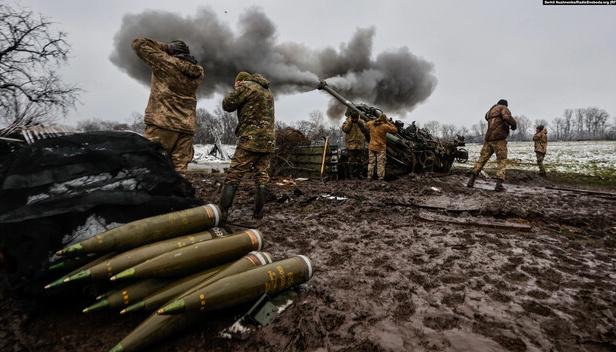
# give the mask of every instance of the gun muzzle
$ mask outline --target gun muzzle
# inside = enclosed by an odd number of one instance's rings
[[[316,89],[321,90],[322,90],[327,86],[328,86],[327,82],[325,80],[321,80],[317,86]]]

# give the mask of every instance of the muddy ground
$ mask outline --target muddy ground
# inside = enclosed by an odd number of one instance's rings
[[[509,172],[510,182],[506,193],[493,193],[490,180],[479,180],[476,189],[464,188],[465,176],[458,174],[436,177],[410,176],[384,183],[353,180],[324,183],[312,180],[290,184],[276,180],[272,187],[273,197],[267,205],[267,215],[260,227],[266,238],[266,250],[279,258],[303,253],[313,260],[317,268],[314,278],[299,290],[299,298],[277,320],[243,340],[218,338],[218,331],[232,320],[217,316],[180,337],[159,345],[154,351],[567,351],[616,351],[616,196],[593,195],[545,188],[559,185],[524,172]],[[2,300],[0,318],[0,351],[107,351],[145,316],[120,317],[111,313],[84,315],[78,312],[88,301],[41,300],[35,310],[5,296]],[[216,201],[219,194],[219,176],[193,174],[189,177],[204,200]],[[242,190],[230,221],[247,225],[252,209],[252,195]],[[484,223],[503,225],[492,228]]]

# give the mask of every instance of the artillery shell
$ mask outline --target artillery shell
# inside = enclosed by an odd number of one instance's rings
[[[167,315],[159,315],[155,313],[150,316],[113,348],[109,352],[128,352],[140,350],[154,343],[165,339],[173,334],[182,330],[201,319],[203,319],[203,315],[195,312],[186,312],[185,314]],[[248,269],[271,262],[271,258],[268,253],[258,252],[251,252],[251,253],[228,266],[215,275],[220,279],[224,277],[225,273],[230,274],[243,267]],[[207,279],[207,281],[213,280],[213,276],[211,279]],[[171,303],[171,301],[167,301],[164,303]],[[253,259],[249,261],[248,257]],[[235,269],[231,269],[232,265]]]
[[[213,268],[202,271],[182,279],[174,281],[157,291],[146,297],[142,300],[129,306],[119,313],[124,314],[130,312],[145,310],[151,310],[156,309],[173,298],[200,283],[208,279],[216,274],[230,265],[231,264],[224,264]]]
[[[225,263],[239,258],[253,250],[260,250],[262,246],[262,237],[259,231],[251,229],[247,230],[225,237],[198,243],[162,254],[145,262],[132,267],[110,278],[113,280],[128,278],[137,278],[166,277],[184,275]]]
[[[134,221],[107,231],[58,251],[56,255],[63,255],[81,253],[102,253],[112,251],[122,251],[158,241],[204,230],[218,225],[220,220],[220,211],[217,205],[209,204],[203,206],[165,214]]]
[[[212,239],[218,236],[211,231],[204,231],[194,234],[170,239],[157,242],[143,246],[121,253],[105,261],[73,275],[70,278],[71,281],[82,279],[106,279],[124,270],[169,251]],[[219,233],[226,234],[221,228]]]
[[[109,352],[130,352],[142,350],[146,347],[164,339],[186,328],[201,318],[201,314],[196,313],[172,315],[157,315],[155,312],[144,321],[128,335],[112,348]]]
[[[80,272],[88,269],[93,266],[98,264],[114,256],[116,253],[109,253],[98,258],[84,265],[62,277],[45,286],[45,289],[47,289],[58,286],[70,281],[70,277]]]
[[[128,286],[120,290],[113,291],[94,304],[84,309],[83,312],[86,313],[102,309],[114,309],[126,307],[132,303],[140,300],[150,294],[160,289],[169,283],[170,280],[164,279],[146,279]]]
[[[158,310],[157,313],[163,315],[202,311],[206,312],[221,309],[256,300],[264,294],[274,295],[286,289],[300,284],[310,279],[313,273],[312,264],[306,256],[296,256],[223,278],[213,283],[180,298]]]
[[[214,274],[207,277],[203,275],[197,276],[193,275],[194,279],[185,279],[164,289],[125,309],[121,313],[131,312],[133,311],[158,309],[161,305],[178,296],[189,293],[195,290],[212,283],[224,277],[248,270],[261,265],[265,265],[272,262],[271,256],[267,253],[254,251],[233,263],[227,265],[221,270]]]

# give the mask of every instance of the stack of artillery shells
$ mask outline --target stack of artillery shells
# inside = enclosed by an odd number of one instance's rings
[[[114,347],[110,351],[136,351],[179,331],[214,311],[257,300],[264,294],[272,295],[310,280],[313,271],[311,262],[305,256],[298,256],[275,262],[268,253],[260,252],[263,246],[262,234],[258,230],[250,229],[229,234],[218,228],[221,212],[215,204],[208,205],[138,220],[115,228],[60,250],[56,254],[67,258],[59,264],[53,265],[56,269],[73,265],[87,258],[92,260],[47,285],[47,289],[69,283],[110,281],[114,283],[125,283],[122,288],[116,289],[98,297],[96,302],[82,311],[86,313],[106,309],[117,309],[122,314],[141,311],[154,312],[146,320]],[[72,259],[79,256],[79,261]]]

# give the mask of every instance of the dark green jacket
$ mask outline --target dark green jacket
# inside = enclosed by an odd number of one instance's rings
[[[269,81],[259,74],[252,74],[250,78],[239,82],[234,90],[225,97],[222,104],[224,110],[230,112],[237,111],[238,121],[238,125],[236,129],[236,135],[238,139],[237,147],[248,151],[268,153],[274,152],[275,146],[275,130],[274,99],[269,87]]]

